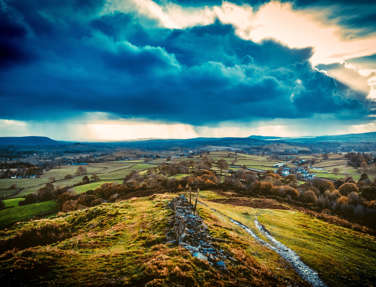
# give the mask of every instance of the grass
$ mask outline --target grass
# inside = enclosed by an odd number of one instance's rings
[[[54,201],[46,201],[44,202],[37,203],[21,206],[16,206],[0,210],[0,227],[8,226],[16,222],[21,221],[28,220],[34,217],[38,216],[42,216],[55,213],[57,212],[57,203]],[[14,205],[14,202],[10,203]]]
[[[200,208],[199,211],[209,228],[212,236],[221,239],[217,246],[225,251],[236,263],[230,261],[226,262],[228,272],[220,271],[207,263],[195,258],[185,249],[179,246],[167,243],[166,232],[171,228],[170,223],[172,212],[166,205],[176,195],[164,194],[149,197],[137,198],[110,204],[104,204],[91,208],[63,214],[47,219],[35,220],[20,224],[8,230],[0,232],[0,247],[9,246],[18,246],[0,255],[0,267],[4,275],[3,279],[16,285],[50,285],[73,286],[77,284],[96,286],[121,285],[128,286],[276,286],[302,283],[298,276],[276,256],[264,248],[256,250],[247,237],[211,213],[208,209]],[[262,256],[275,263],[272,265],[263,264]]]
[[[317,177],[325,178],[334,180],[341,179],[345,177],[344,175],[331,173],[321,172],[314,172],[314,175]]]
[[[372,286],[376,279],[376,240],[373,236],[361,233],[316,219],[298,211],[290,210],[264,209],[259,209],[243,206],[235,206],[227,204],[222,204],[206,201],[210,206],[239,221],[248,226],[260,235],[254,225],[253,221],[255,217],[266,227],[275,238],[295,251],[301,258],[304,262],[317,271],[324,281],[330,286]]]
[[[294,250],[301,256],[302,260],[319,272],[323,279],[328,285],[355,286],[371,286],[376,280],[376,241],[375,237],[361,233],[342,227],[327,223],[317,219],[314,219],[303,213],[280,210],[273,210],[273,212],[266,212],[259,217],[260,222],[272,233],[274,237]]]
[[[79,166],[73,166],[69,165],[67,166],[58,167],[48,171],[39,178],[9,179],[0,179],[0,196],[6,197],[12,195],[17,190],[9,190],[9,187],[16,183],[16,187],[22,189],[22,191],[14,196],[21,197],[37,191],[47,183],[50,181],[50,177],[54,177],[56,182],[52,183],[57,187],[62,187],[75,185],[81,183],[83,175],[77,176],[76,177],[75,172]],[[96,173],[102,181],[109,182],[121,180],[133,170],[142,171],[154,166],[154,164],[145,163],[141,160],[134,160],[130,161],[115,161],[100,163],[90,163],[84,167],[87,169],[87,175],[89,176]],[[70,179],[64,179],[69,174],[74,177]]]
[[[178,174],[173,176],[172,176],[169,178],[181,179],[185,177],[189,176],[189,174]]]
[[[18,206],[19,202],[25,199],[23,198],[15,198],[11,199],[3,200],[4,203],[6,208],[13,207],[14,207]]]
[[[73,188],[74,191],[78,194],[84,193],[85,192],[89,190],[94,190],[99,187],[105,183],[122,183],[122,181],[120,180],[115,180],[113,181],[101,181],[90,183],[84,185],[80,185]]]

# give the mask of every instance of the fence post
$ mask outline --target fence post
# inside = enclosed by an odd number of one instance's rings
[[[196,198],[194,208],[194,213],[196,213],[197,203],[200,189],[198,187],[197,189]]]

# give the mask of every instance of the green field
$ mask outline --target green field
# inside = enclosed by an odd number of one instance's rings
[[[305,214],[298,211],[274,209],[260,209],[243,206],[236,206],[229,204],[214,203],[205,198],[204,202],[210,206],[235,219],[250,227],[253,231],[261,237],[263,237],[256,228],[253,221],[256,217],[275,238],[296,252],[302,259],[305,263],[317,271],[322,279],[330,286],[357,286],[355,282],[363,282],[361,286],[371,286],[376,279],[376,237],[358,232],[313,218]],[[214,193],[209,193],[210,200],[215,198]],[[202,198],[208,197],[207,193],[204,192]],[[223,198],[222,194],[217,198]]]
[[[78,167],[79,166],[64,166],[55,168],[48,171],[39,178],[11,179],[0,179],[0,196],[6,197],[15,193],[16,189],[10,189],[8,188],[15,184],[18,189],[23,189],[14,196],[21,197],[35,192],[49,182],[52,177],[56,180],[52,183],[57,187],[71,186],[79,184],[82,180],[83,175],[77,176],[75,173]],[[140,171],[145,170],[156,165],[149,163],[144,163],[143,160],[133,160],[131,161],[116,161],[100,163],[92,163],[83,166],[87,171],[87,175],[90,176],[95,173],[99,177],[101,181],[120,181],[133,170]],[[72,179],[64,179],[68,175],[72,175]]]
[[[3,200],[4,203],[6,208],[13,207],[14,207],[18,206],[19,202],[25,199],[23,198],[13,198],[11,199]]]
[[[122,183],[122,181],[120,180],[115,180],[113,181],[101,181],[90,183],[84,185],[80,185],[73,188],[74,191],[78,194],[84,193],[85,192],[89,190],[94,190],[102,185],[106,183]]]
[[[57,204],[55,201],[44,201],[46,202],[35,203],[27,205],[10,207],[2,210],[0,210],[0,227],[4,227],[16,222],[21,221],[28,220],[34,217],[38,216],[42,216],[55,213],[58,211]],[[14,205],[14,202],[10,203]]]

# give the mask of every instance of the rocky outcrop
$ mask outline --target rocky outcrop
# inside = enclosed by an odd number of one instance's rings
[[[206,261],[215,266],[222,269],[226,269],[225,259],[227,258],[223,250],[216,248],[213,244],[213,240],[209,233],[208,228],[200,216],[194,213],[193,207],[183,195],[180,196],[175,198],[169,203],[169,207],[174,211],[173,225],[170,231],[167,235],[171,242],[175,242],[189,251],[195,258]]]

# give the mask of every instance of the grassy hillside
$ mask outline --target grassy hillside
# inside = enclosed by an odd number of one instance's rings
[[[222,194],[218,196],[212,192],[203,192],[204,202],[209,206],[237,220],[251,228],[257,234],[264,239],[266,238],[255,228],[254,219],[257,218],[275,238],[295,251],[302,259],[308,265],[318,272],[321,278],[330,286],[372,286],[376,279],[376,238],[372,236],[319,220],[301,212],[291,209],[288,205],[279,203],[274,201],[274,207],[271,200],[242,198],[236,198],[232,195],[225,196]],[[256,206],[261,208],[254,208]]]
[[[214,286],[222,285],[227,286],[268,286],[272,285],[281,286],[294,282],[305,285],[293,270],[268,250],[250,242],[246,236],[206,210],[201,209],[200,214],[204,217],[213,237],[217,239],[220,247],[230,254],[232,259],[227,261],[228,271],[222,271],[204,261],[194,258],[185,248],[166,242],[166,234],[171,227],[170,224],[172,212],[166,205],[174,195],[156,195],[150,197],[136,198],[112,204],[103,204],[96,207],[64,214],[48,219],[36,220],[21,224],[11,229],[0,232],[0,247],[1,251],[16,247],[0,255],[0,267],[3,272],[2,281],[13,286],[27,282],[29,284],[76,286],[78,281],[81,285],[101,286],[105,285],[146,286],[201,286],[205,285]],[[266,264],[265,258],[273,264]]]
[[[228,255],[226,261],[227,270],[222,270],[194,257],[184,248],[168,241],[166,234],[172,227],[172,211],[167,204],[177,194],[159,194],[146,197],[133,198],[114,203],[107,203],[91,208],[56,215],[49,218],[19,223],[11,228],[0,231],[0,267],[2,271],[2,281],[12,286],[25,284],[40,285],[76,286],[78,281],[81,285],[100,286],[106,285],[117,286],[287,286],[307,286],[291,266],[276,253],[262,245],[251,237],[242,229],[232,223],[225,217],[212,211],[211,207],[247,225],[262,237],[254,227],[253,220],[256,216],[275,237],[287,246],[295,250],[305,263],[318,271],[321,278],[330,286],[370,286],[376,279],[376,241],[374,237],[321,221],[272,200],[240,198],[231,193],[218,193],[210,191],[201,191],[200,200],[209,206],[199,205],[198,213],[203,219],[217,248],[222,249]]]

